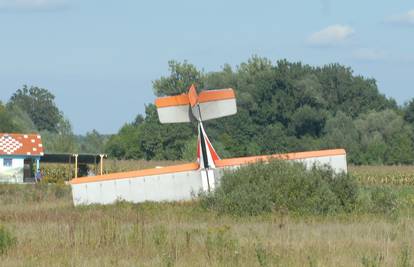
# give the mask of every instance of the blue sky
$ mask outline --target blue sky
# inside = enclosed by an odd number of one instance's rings
[[[143,113],[145,104],[153,101],[152,81],[168,73],[167,60],[187,60],[205,71],[217,71],[226,63],[236,66],[254,54],[266,57],[274,61],[284,58],[313,65],[320,65],[336,62],[352,67],[356,73],[376,79],[381,92],[396,99],[400,105],[414,97],[414,3],[405,0],[385,1],[328,0],[254,1],[214,1],[158,1],[36,0],[0,0],[0,100],[7,101],[13,92],[24,84],[48,88],[56,97],[56,101],[72,124],[76,133],[83,133],[95,129],[103,133],[115,133],[125,122],[130,121],[139,113]]]

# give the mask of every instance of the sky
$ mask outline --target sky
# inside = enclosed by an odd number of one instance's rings
[[[71,122],[75,133],[82,134],[95,129],[104,134],[116,133],[122,125],[144,112],[145,105],[154,101],[152,81],[168,74],[168,60],[187,61],[206,72],[219,71],[226,62],[235,67],[255,55],[269,58],[274,62],[282,58],[316,66],[332,63],[339,63],[351,67],[356,74],[376,79],[380,92],[395,99],[401,105],[414,98],[414,2],[405,0],[383,1],[367,0],[363,1],[315,0],[266,1],[220,0],[199,1],[195,0],[154,1],[42,0],[0,0],[0,100],[6,103],[14,92],[24,84],[46,88],[56,96],[56,103]]]

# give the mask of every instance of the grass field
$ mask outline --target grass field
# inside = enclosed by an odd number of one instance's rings
[[[410,183],[386,183],[398,193],[398,198],[402,208],[398,214],[347,214],[332,216],[299,216],[278,213],[257,217],[232,217],[201,209],[197,203],[152,204],[150,203],[135,205],[124,203],[108,206],[95,206],[74,208],[71,201],[70,188],[62,185],[28,185],[24,186],[8,185],[0,185],[0,222],[16,239],[16,243],[0,256],[0,266],[412,266],[414,251],[414,186]],[[350,171],[356,175],[361,183],[367,186],[385,183],[384,177],[389,177],[394,173],[404,173],[411,178],[414,172],[413,167],[351,167]],[[367,182],[364,177],[374,177]]]

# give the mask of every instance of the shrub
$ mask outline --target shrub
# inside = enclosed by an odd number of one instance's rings
[[[350,211],[354,209],[358,193],[358,187],[356,181],[352,176],[344,174],[334,174],[332,170],[325,168],[314,168],[308,171],[303,164],[284,161],[272,161],[268,163],[257,163],[242,167],[235,171],[225,173],[220,182],[220,186],[213,193],[201,195],[201,205],[206,208],[214,209],[221,213],[228,213],[236,215],[256,215],[286,209],[291,212],[303,214],[327,214],[345,211]]]
[[[1,255],[7,252],[11,247],[15,245],[16,241],[16,239],[4,226],[0,225],[0,255]]]
[[[49,183],[54,183],[63,184],[65,180],[66,181],[71,179],[74,175],[73,173],[74,171],[72,166],[68,164],[42,164],[41,169],[43,174],[42,183],[48,184]]]
[[[360,212],[365,212],[385,214],[391,214],[397,212],[399,207],[398,199],[398,195],[388,186],[372,186],[368,187],[361,188],[358,198],[357,203],[358,201],[357,207]]]

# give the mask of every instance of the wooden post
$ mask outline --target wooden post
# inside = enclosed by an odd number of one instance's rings
[[[106,155],[105,154],[101,154],[99,155],[100,157],[100,175],[103,175],[103,160]]]
[[[73,155],[75,158],[75,178],[79,177],[78,176],[78,154],[73,154]]]

